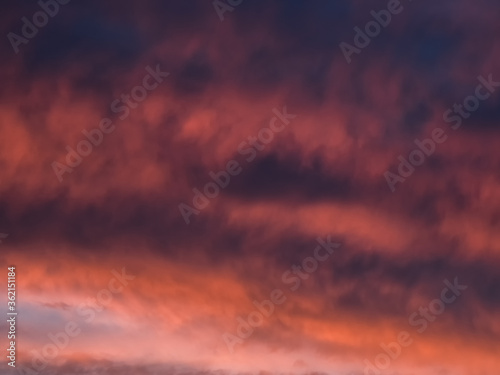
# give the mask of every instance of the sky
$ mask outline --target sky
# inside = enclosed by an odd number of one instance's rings
[[[331,0],[174,0],[5,1],[0,15],[0,172],[0,266],[2,352],[9,353],[8,268],[16,267],[15,361],[3,355],[0,374],[22,375],[496,375],[500,366],[500,152],[500,49],[498,45],[500,5],[496,0],[387,1]]]

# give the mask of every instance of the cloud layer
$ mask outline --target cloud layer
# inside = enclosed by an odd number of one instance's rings
[[[348,64],[338,44],[353,43],[354,27],[362,27],[373,18],[369,11],[387,9],[387,2],[307,1],[242,2],[220,19],[211,2],[127,2],[69,2],[16,53],[6,36],[0,47],[0,130],[0,231],[10,236],[2,242],[1,265],[17,265],[19,315],[18,364],[33,368],[33,359],[70,320],[82,330],[40,373],[44,374],[364,374],[365,358],[373,362],[385,343],[396,341],[400,331],[410,331],[414,340],[385,371],[399,375],[494,375],[498,369],[500,293],[497,289],[500,246],[498,122],[500,92],[494,91],[455,131],[443,118],[443,113],[474,93],[480,75],[499,81],[500,49],[496,46],[498,2],[442,1],[433,5],[402,1],[403,10]],[[223,339],[224,332],[236,334],[239,316],[245,318],[278,287],[287,300],[231,353]],[[410,314],[439,297],[445,281],[456,278],[468,287],[421,335],[408,323]],[[400,154],[405,158],[439,126],[449,137],[391,193],[384,172],[397,173]],[[294,291],[282,281],[282,274],[314,253],[317,238],[330,236],[343,245]],[[195,209],[193,188],[201,191],[230,160],[237,160],[242,171],[186,224],[178,206],[183,203]],[[59,181],[52,163],[67,164],[67,146],[75,150],[86,137],[81,131],[96,129],[105,117],[116,127]],[[31,20],[40,5],[19,1],[1,13],[3,34],[22,34],[23,16]],[[103,307],[97,296],[123,267],[135,277]],[[284,107],[296,117],[267,144],[259,140],[259,134]],[[155,67],[170,74],[140,102],[134,98],[134,90]],[[130,113],[123,120],[112,105],[117,99]],[[89,323],[79,309],[82,304],[96,313]],[[241,144],[254,149],[255,159],[241,152]]]

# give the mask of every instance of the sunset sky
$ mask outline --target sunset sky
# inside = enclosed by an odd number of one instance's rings
[[[10,1],[1,8],[0,80],[0,235],[0,262],[1,310],[2,375],[498,375],[500,366],[500,45],[500,3],[496,0],[383,1],[337,0],[276,0]],[[7,266],[16,266],[16,367],[8,366]]]

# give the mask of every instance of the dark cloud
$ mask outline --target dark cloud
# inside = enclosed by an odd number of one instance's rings
[[[45,373],[104,374],[240,374],[238,362],[251,364],[265,357],[258,349],[280,359],[263,363],[261,374],[284,373],[283,363],[292,363],[296,375],[312,369],[359,374],[359,364],[380,340],[379,334],[398,331],[414,307],[438,297],[444,280],[457,277],[470,287],[428,338],[400,363],[406,372],[415,372],[412,363],[435,363],[426,353],[434,353],[447,371],[456,363],[469,375],[473,371],[487,375],[496,357],[483,349],[499,338],[494,316],[500,308],[498,268],[498,169],[500,161],[496,143],[499,116],[497,92],[454,132],[442,118],[442,113],[474,92],[479,75],[495,74],[499,52],[496,46],[498,2],[483,0],[473,4],[464,0],[424,4],[404,2],[404,10],[347,64],[338,43],[353,43],[355,26],[363,27],[372,17],[369,11],[384,9],[388,2],[316,1],[244,1],[219,19],[211,1],[171,2],[157,1],[70,2],[15,55],[6,37],[0,46],[1,60],[0,163],[0,231],[9,234],[1,261],[5,265],[15,256],[20,266],[31,265],[32,279],[22,284],[24,296],[36,305],[70,315],[84,293],[96,294],[109,280],[109,268],[122,261],[137,272],[137,285],[116,299],[59,365],[51,364]],[[236,329],[236,316],[247,316],[254,300],[264,300],[272,289],[282,286],[281,274],[311,255],[318,238],[331,234],[343,247],[318,270],[241,348],[244,355],[228,359],[221,336],[225,329]],[[391,194],[383,172],[398,170],[398,155],[408,156],[415,147],[414,139],[429,138],[435,126],[445,128],[448,138]],[[239,160],[243,171],[186,225],[179,211],[179,203],[192,205],[193,187],[202,190],[212,171],[223,170],[230,159]],[[84,138],[82,130],[95,129],[105,115],[113,119],[116,128],[59,183],[50,164],[65,161],[67,145],[75,149]],[[274,109],[285,106],[298,117],[249,163],[238,152],[238,145],[268,125]],[[121,121],[110,109],[110,103],[143,82],[146,67],[158,65],[171,74]],[[36,2],[21,1],[8,6],[0,17],[4,34],[22,27],[21,18],[39,10]],[[140,332],[144,351],[162,350],[162,364],[151,358],[141,365],[126,362],[135,328]],[[86,339],[117,349],[117,362],[95,361],[94,347]],[[45,325],[26,335],[26,349],[38,346]],[[471,342],[468,348],[442,349],[449,340]],[[172,348],[190,356],[175,363]],[[207,357],[221,370],[209,370]],[[67,259],[74,261],[73,268],[62,266]]]

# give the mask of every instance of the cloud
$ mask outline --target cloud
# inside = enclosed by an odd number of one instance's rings
[[[380,341],[389,342],[408,327],[408,314],[435,299],[444,278],[460,277],[470,288],[391,368],[395,373],[493,373],[498,368],[494,351],[500,332],[496,317],[500,304],[497,271],[499,264],[498,168],[500,164],[495,138],[498,134],[498,93],[486,101],[460,129],[451,133],[442,113],[474,92],[478,75],[497,77],[499,51],[495,44],[497,2],[484,0],[473,6],[467,1],[444,1],[434,4],[404,3],[406,9],[348,65],[337,45],[353,39],[353,27],[365,24],[376,5],[343,1],[244,2],[220,22],[211,2],[150,2],[69,3],[16,55],[5,37],[0,65],[0,168],[0,230],[10,235],[2,245],[0,264],[19,267],[20,310],[27,322],[20,325],[24,344],[19,360],[30,363],[30,350],[39,350],[48,342],[47,334],[76,318],[85,329],[49,368],[54,373],[151,374],[165,372],[183,374],[362,373],[363,359],[380,352]],[[282,286],[281,274],[313,251],[316,237],[330,234],[343,244],[343,249],[311,278],[231,356],[220,335],[238,328],[236,318],[252,311],[253,301],[268,298],[271,290]],[[447,128],[449,139],[392,195],[387,187],[383,172],[396,169],[398,155],[408,156],[417,139],[428,138],[435,127]],[[211,181],[209,172],[223,170],[230,159],[240,160],[244,171],[187,226],[178,210],[179,203],[191,203],[193,191]],[[83,324],[75,309],[108,285],[111,270],[125,266],[138,276],[130,288],[113,300],[92,324]],[[117,126],[60,184],[51,167],[52,161],[65,162],[67,146],[74,147],[106,116]],[[248,164],[238,152],[238,146],[270,123],[274,108],[285,107],[298,117]],[[147,67],[158,64],[171,75],[122,121],[109,105],[141,83]],[[36,3],[15,3],[0,16],[5,33],[22,28],[21,18],[37,11]]]

